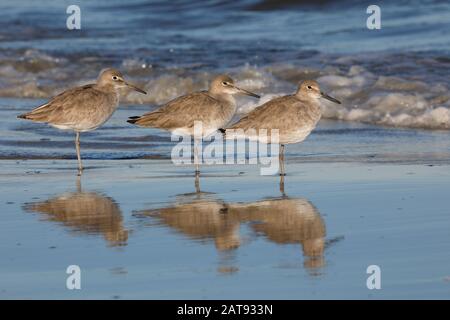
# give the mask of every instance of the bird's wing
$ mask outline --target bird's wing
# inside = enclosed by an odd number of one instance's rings
[[[129,122],[146,127],[152,127],[170,130],[178,128],[193,127],[194,125],[194,121],[207,121],[217,116],[221,109],[221,105],[219,101],[210,96],[205,92],[198,92],[179,97],[171,101],[154,111],[145,114],[139,117],[131,117]]]
[[[67,90],[56,96],[47,103],[38,107],[27,113],[18,117],[41,122],[47,122],[55,124],[65,124],[69,125],[74,123],[81,118],[88,118],[97,111],[96,107],[106,102],[107,98],[103,92],[95,89],[93,85],[86,85]]]
[[[301,106],[301,102],[291,95],[276,98],[256,108],[226,130],[233,129],[242,129],[246,130],[251,129],[281,129],[285,126],[287,121],[292,121],[292,117],[296,117],[297,112],[297,108]]]

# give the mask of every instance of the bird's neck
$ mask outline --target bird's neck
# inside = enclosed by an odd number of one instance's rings
[[[234,97],[233,96],[233,95],[225,93],[218,93],[209,91],[209,94],[214,98],[218,100],[224,104],[228,106],[236,107],[236,102]]]
[[[114,95],[118,97],[119,96],[119,92],[118,91],[113,85],[109,84],[101,84],[97,83],[95,86],[95,89],[102,92],[110,95]]]
[[[107,96],[110,100],[116,109],[118,106],[118,104],[120,96],[119,92],[113,85],[109,84],[97,84],[93,87],[97,90],[101,92]]]
[[[322,113],[322,109],[321,105],[320,100],[316,98],[306,97],[303,95],[295,95],[295,97],[305,105],[310,107],[309,109],[311,113],[320,118]]]
[[[299,100],[303,102],[308,104],[309,105],[319,106],[320,108],[320,103],[319,99],[307,96],[300,94],[297,93],[296,95],[295,93],[295,97]]]
[[[116,91],[113,85],[109,83],[103,83],[99,82],[95,84],[95,88],[100,91],[109,92],[114,92]]]

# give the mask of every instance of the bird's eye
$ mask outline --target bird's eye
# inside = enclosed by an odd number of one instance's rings
[[[313,88],[311,86],[307,86],[307,88],[311,90]]]
[[[118,80],[118,77],[117,76],[113,76],[112,79],[114,80]]]

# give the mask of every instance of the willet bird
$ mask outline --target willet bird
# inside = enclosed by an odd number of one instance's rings
[[[227,125],[235,113],[236,109],[236,103],[233,95],[239,93],[259,98],[259,96],[251,92],[238,87],[235,85],[233,80],[227,75],[221,75],[213,79],[207,91],[196,92],[179,97],[167,103],[156,110],[145,114],[141,116],[130,117],[128,122],[134,124],[144,127],[151,127],[166,130],[179,135],[185,135],[194,136],[194,162],[196,165],[196,173],[199,172],[198,144],[200,139],[213,133]],[[202,132],[194,132],[196,122],[200,122],[202,126]]]
[[[238,131],[245,132],[243,137],[267,143],[280,143],[280,148],[279,155],[280,173],[281,177],[285,175],[284,158],[285,145],[295,143],[302,142],[311,132],[316,126],[322,115],[319,98],[324,98],[340,105],[341,102],[334,98],[320,91],[318,83],[312,80],[306,80],[300,84],[296,93],[292,95],[288,95],[276,98],[258,107],[242,118],[236,123],[226,130],[226,137],[240,137]],[[272,130],[278,130],[279,137],[279,141],[271,141]],[[268,136],[262,138],[258,133],[262,129],[266,129]]]
[[[146,92],[125,81],[122,75],[118,70],[110,68],[103,71],[99,75],[96,83],[73,88],[65,91],[51,99],[50,101],[38,107],[27,113],[18,116],[18,118],[47,123],[54,127],[64,130],[71,130],[75,131],[76,135],[75,143],[78,161],[79,174],[80,176],[83,169],[80,153],[80,133],[95,130],[107,121],[118,107],[119,97],[119,89],[126,87],[141,93],[146,94]]]

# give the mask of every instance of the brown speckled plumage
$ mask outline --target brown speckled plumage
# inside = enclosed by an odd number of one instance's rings
[[[130,117],[128,122],[139,126],[156,128],[166,130],[176,134],[186,136],[194,136],[196,143],[202,138],[212,134],[229,123],[233,116],[236,110],[236,105],[233,94],[241,93],[259,98],[259,96],[236,86],[231,78],[226,75],[220,75],[213,79],[208,90],[189,94],[176,98],[170,101],[156,110],[145,114],[141,116]],[[196,172],[199,172],[198,148],[194,147],[194,161],[196,165]],[[195,128],[196,123],[202,126]],[[196,128],[199,132],[194,132]]]
[[[145,94],[144,91],[126,82],[119,71],[111,68],[101,72],[95,84],[90,84],[69,89],[56,96],[46,103],[24,114],[19,115],[18,118],[30,120],[36,122],[43,122],[59,129],[68,130],[72,130],[76,132],[76,137],[75,141],[78,161],[79,175],[83,170],[80,153],[80,132],[95,130],[106,122],[112,115],[118,106],[119,100],[119,89],[123,87],[128,87],[132,89]]]
[[[311,132],[316,126],[321,117],[321,110],[319,98],[324,98],[337,103],[341,102],[321,92],[317,82],[312,80],[306,80],[300,84],[295,94],[276,98],[258,107],[242,118],[237,123],[226,129],[226,134],[227,138],[247,138],[253,140],[257,140],[264,143],[277,143],[281,146],[279,155],[280,171],[280,175],[285,175],[284,168],[284,145],[294,143],[302,142]],[[263,136],[262,131],[267,129],[267,134]],[[274,135],[278,132],[279,136]],[[272,141],[277,138],[278,136],[278,140]]]

